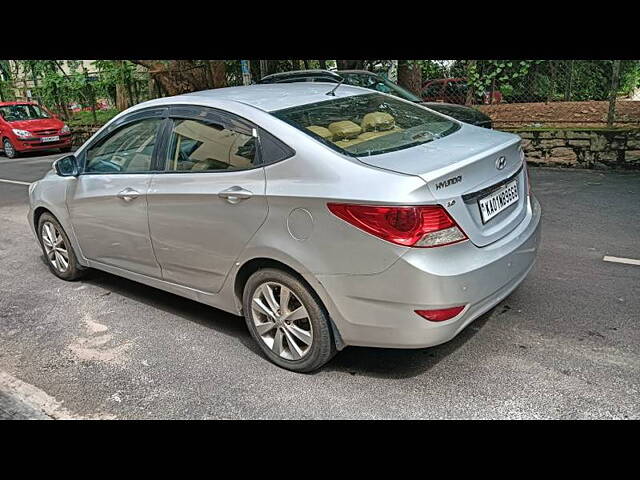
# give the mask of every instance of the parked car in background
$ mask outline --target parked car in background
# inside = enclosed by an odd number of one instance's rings
[[[302,70],[282,72],[267,75],[254,83],[260,84],[281,83],[308,82],[328,82],[337,83],[343,80],[341,76],[332,71],[320,69],[310,69],[306,70]]]
[[[375,73],[364,70],[339,70],[335,72],[326,70],[302,70],[300,71],[283,72],[266,76],[256,83],[260,84],[271,83],[316,82],[323,82],[338,83],[342,80],[346,84],[383,92],[417,103],[461,121],[486,128],[492,128],[492,122],[489,116],[473,108],[462,105],[450,104],[439,102],[426,102],[406,89]]]
[[[2,149],[7,157],[13,158],[22,153],[32,151],[39,151],[57,149],[63,152],[67,152],[71,150],[72,143],[71,132],[68,126],[45,108],[33,102],[1,102],[0,107],[0,138],[2,142]]]
[[[74,113],[77,113],[83,111],[92,111],[91,106],[84,105],[77,102],[72,102],[67,105],[67,108]],[[109,110],[109,105],[107,99],[100,99],[96,101],[95,110]]]
[[[465,104],[467,95],[469,89],[468,84],[465,78],[446,78],[427,81],[423,84],[422,95],[423,100],[429,102],[443,102],[455,104]],[[482,103],[487,104],[497,104],[502,102],[502,93],[497,90],[489,91],[482,92]]]
[[[534,264],[540,238],[540,206],[530,190],[520,136],[465,124],[407,101],[364,88],[323,83],[301,82],[224,88],[152,100],[126,110],[109,122],[74,154],[57,160],[52,171],[29,187],[29,222],[52,273],[65,280],[75,280],[90,266],[244,316],[247,327],[267,359],[284,368],[307,373],[320,367],[347,345],[395,348],[422,348],[446,342],[512,292],[522,282]]]

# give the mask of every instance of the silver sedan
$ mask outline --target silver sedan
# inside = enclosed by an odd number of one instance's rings
[[[515,289],[532,268],[540,239],[540,206],[530,191],[525,160],[518,136],[468,125],[408,101],[357,87],[318,83],[292,83],[226,88],[149,101],[122,112],[71,155],[57,160],[52,171],[30,187],[29,222],[55,275],[66,280],[77,280],[88,268],[100,269],[243,316],[251,333],[268,359],[284,368],[306,373],[320,367],[347,345],[405,348],[422,348],[446,342]]]

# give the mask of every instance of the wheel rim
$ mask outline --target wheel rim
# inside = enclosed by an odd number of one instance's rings
[[[13,156],[14,152],[14,150],[10,142],[6,141],[4,143],[4,148],[5,154],[9,157]]]
[[[308,354],[313,343],[313,328],[307,310],[296,294],[283,284],[275,282],[266,282],[257,287],[253,295],[251,304],[252,312],[252,319],[259,337],[271,351],[282,358],[289,360],[300,360]]]
[[[69,267],[69,257],[68,250],[62,235],[55,225],[50,222],[45,222],[42,227],[41,233],[41,237],[45,250],[46,255],[48,260],[51,264],[58,272],[62,273],[66,272]]]

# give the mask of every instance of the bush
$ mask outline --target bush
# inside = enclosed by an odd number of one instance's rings
[[[105,124],[120,112],[116,109],[111,109],[107,110],[96,110],[96,115],[97,121],[94,121],[92,111],[84,111],[73,113],[70,119],[67,123],[72,130],[74,127],[89,126],[101,126]]]

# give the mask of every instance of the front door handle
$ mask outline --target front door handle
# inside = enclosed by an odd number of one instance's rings
[[[229,203],[233,204],[237,204],[242,200],[250,198],[253,195],[252,192],[242,188],[238,186],[234,186],[229,188],[218,193],[218,197],[226,199]]]
[[[135,199],[139,197],[140,193],[137,191],[133,189],[128,187],[123,190],[117,194],[117,197],[127,202],[130,202]]]

